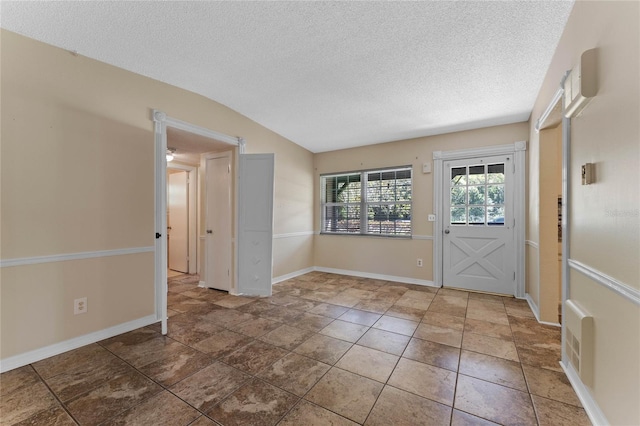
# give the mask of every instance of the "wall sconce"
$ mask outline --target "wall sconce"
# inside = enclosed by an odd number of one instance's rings
[[[168,148],[166,154],[166,160],[167,162],[171,162],[174,158],[174,155],[176,151],[176,148]]]

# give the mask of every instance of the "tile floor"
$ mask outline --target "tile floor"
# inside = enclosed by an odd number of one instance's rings
[[[196,287],[197,277],[182,275],[169,279],[169,334],[162,337],[158,324],[139,329],[2,374],[0,378],[0,425],[28,425],[216,425],[481,425],[490,424],[547,425],[586,425],[591,424],[559,366],[560,330],[537,323],[524,300],[313,272],[274,286],[274,296],[261,299],[234,297],[222,292]]]

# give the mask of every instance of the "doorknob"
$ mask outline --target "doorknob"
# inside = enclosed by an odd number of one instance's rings
[[[450,232],[450,230],[449,229],[445,229],[444,232],[445,234],[449,234]]]
[[[212,234],[213,232],[213,231],[209,229],[207,230],[206,231],[207,234]]]

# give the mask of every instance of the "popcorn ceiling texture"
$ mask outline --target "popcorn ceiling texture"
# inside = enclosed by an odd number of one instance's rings
[[[497,2],[219,2],[1,2],[1,27],[200,94],[221,103],[314,152],[325,151],[527,120],[572,6],[573,1]]]

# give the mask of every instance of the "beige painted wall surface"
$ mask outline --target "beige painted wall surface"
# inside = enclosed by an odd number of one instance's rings
[[[640,288],[640,231],[639,222],[640,194],[638,190],[640,155],[640,109],[639,70],[640,33],[639,28],[640,2],[601,2],[579,1],[575,4],[532,113],[532,124],[546,107],[565,71],[573,67],[582,51],[598,47],[598,94],[579,118],[572,119],[571,161],[570,236],[570,257],[583,263],[636,289]],[[595,382],[589,390],[611,424],[640,424],[640,375],[638,371],[640,307],[577,272],[571,272],[570,296],[591,313],[595,321]],[[597,184],[586,186],[580,185],[580,165],[587,162],[596,163]],[[530,132],[532,147],[537,143],[538,137],[532,126]]]
[[[309,268],[309,265],[313,265],[313,246],[314,234],[307,234],[305,235],[294,235],[274,238],[273,243],[273,251],[280,254],[276,259],[274,256],[273,269],[273,277],[276,278],[295,272],[301,271]]]
[[[99,258],[2,268],[1,334],[2,342],[0,357],[3,359],[89,333],[154,314],[154,269],[154,252]],[[73,315],[73,299],[87,297],[87,314]]]
[[[320,175],[324,174],[378,168],[411,165],[413,170],[413,234],[421,236],[433,236],[433,223],[427,221],[427,215],[433,213],[433,174],[422,174],[422,164],[426,162],[433,164],[433,152],[508,144],[527,139],[528,123],[518,123],[475,130],[387,143],[365,147],[315,154],[315,229],[320,232]],[[356,236],[317,235],[315,239],[315,265],[331,268],[345,269],[431,281],[433,277],[432,256],[432,240],[410,240]],[[425,264],[422,268],[416,267],[416,258],[422,258]]]
[[[544,160],[539,163],[539,185],[542,189],[539,195],[539,272],[540,299],[538,304],[540,320],[545,322],[558,323],[559,285],[558,241],[557,222],[557,199],[561,192],[561,158],[557,147],[562,144],[562,126],[540,131],[539,148],[539,156]]]
[[[637,306],[627,301],[616,300],[608,289],[594,282],[577,271],[571,271],[571,298],[578,301],[582,307],[593,315],[595,319],[594,385],[590,390],[595,394],[596,400],[611,425],[640,425],[640,361],[640,311]]]
[[[201,96],[3,30],[1,55],[2,125],[1,167],[2,237],[0,249],[4,259],[150,246],[154,245],[153,159],[154,147],[152,108],[163,110],[170,116],[229,135],[243,136],[247,141],[247,152],[273,152],[276,156],[276,199],[274,213],[277,233],[312,231],[313,209],[310,199],[313,189],[313,154],[228,108]],[[1,270],[3,306],[17,306],[25,311],[25,321],[7,321],[9,313],[2,312],[2,341],[16,342],[1,353],[3,358],[89,332],[100,330],[131,318],[143,317],[153,313],[153,262],[133,262],[119,269],[119,285],[115,286],[99,278],[82,280],[85,293],[110,295],[104,298],[104,315],[84,329],[75,328],[23,344],[16,338],[45,322],[51,322],[52,330],[63,330],[66,316],[72,307],[72,300],[58,300],[44,312],[35,309],[51,299],[51,289],[60,289],[64,284],[59,276],[52,274],[26,284],[25,279],[41,267],[22,267],[19,278],[8,267]],[[275,247],[274,260],[282,274],[292,272],[283,259],[290,253],[282,253]],[[134,304],[126,302],[131,296],[124,288],[135,291]],[[111,262],[99,259],[99,271]],[[313,266],[300,260],[295,268]],[[119,306],[127,307],[126,313],[119,311]],[[29,297],[32,303],[23,304]]]

